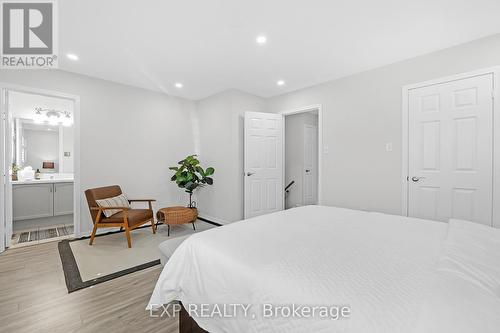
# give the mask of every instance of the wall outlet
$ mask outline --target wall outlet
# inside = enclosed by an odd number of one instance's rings
[[[386,143],[385,148],[386,152],[392,152],[393,150],[393,146],[392,142],[388,142],[390,143]]]

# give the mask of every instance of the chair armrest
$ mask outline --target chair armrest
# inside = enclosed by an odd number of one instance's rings
[[[154,199],[130,199],[128,200],[130,204],[133,202],[148,202],[149,209],[151,210],[153,209],[152,206],[152,202],[156,202],[156,200]]]
[[[156,202],[156,199],[130,199],[127,201],[132,202]]]

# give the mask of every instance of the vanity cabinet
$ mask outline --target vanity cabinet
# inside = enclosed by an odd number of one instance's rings
[[[53,216],[53,194],[52,192],[53,184],[23,184],[21,185],[13,185],[13,221],[20,220],[48,217]]]
[[[73,213],[73,183],[54,183],[54,198],[53,200],[54,204],[54,216],[65,215]]]
[[[13,220],[15,221],[64,215],[73,213],[73,183],[44,183],[40,184],[13,184]]]

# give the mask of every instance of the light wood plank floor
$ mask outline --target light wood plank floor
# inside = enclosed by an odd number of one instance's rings
[[[68,295],[56,242],[9,250],[0,255],[0,332],[150,332],[178,333],[178,318],[151,318],[145,308],[161,270],[160,266],[154,267],[118,278]]]

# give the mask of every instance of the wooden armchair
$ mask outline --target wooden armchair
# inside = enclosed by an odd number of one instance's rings
[[[111,227],[118,227],[125,230],[125,232],[129,248],[131,248],[131,240],[130,231],[137,228],[146,223],[150,222],[154,235],[156,232],[156,227],[152,207],[152,202],[157,201],[153,199],[140,199],[128,200],[129,203],[136,202],[149,202],[149,209],[134,209],[127,207],[100,207],[95,200],[100,200],[117,196],[122,194],[121,188],[115,184],[114,186],[110,186],[91,189],[86,190],[85,193],[94,226],[90,239],[89,245],[92,245],[96,234],[97,228],[102,227],[106,228]],[[108,217],[104,215],[104,210],[118,210],[120,211]]]

